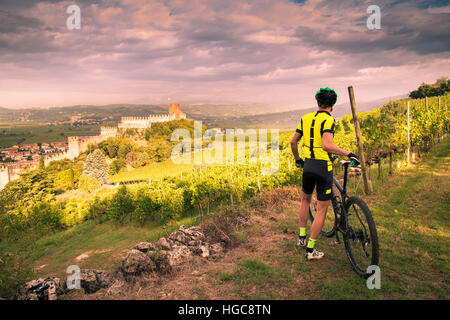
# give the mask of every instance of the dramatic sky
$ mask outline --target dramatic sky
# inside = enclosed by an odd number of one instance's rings
[[[347,86],[354,85],[357,99],[367,101],[388,96],[404,94],[414,89],[422,82],[433,82],[438,77],[450,75],[450,1],[416,0],[407,1],[365,0],[114,0],[43,1],[0,0],[0,107],[56,106],[82,104],[136,103],[166,103],[173,101],[184,103],[227,102],[261,102],[278,105],[305,107],[312,106],[315,91],[322,86],[329,86],[338,90],[340,103],[347,101]],[[366,11],[370,3],[381,7],[381,30],[367,30],[366,21],[369,15]],[[81,9],[81,30],[67,30],[67,6],[77,4]]]

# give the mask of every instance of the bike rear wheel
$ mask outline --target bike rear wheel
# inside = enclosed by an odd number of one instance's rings
[[[332,237],[335,233],[335,216],[334,212],[333,207],[334,206],[330,205],[327,210],[325,220],[321,231],[320,234],[326,237]],[[313,223],[317,212],[317,201],[312,201],[310,207],[309,212],[309,216],[312,223]]]
[[[350,197],[346,203],[347,219],[347,231],[343,234],[344,242],[348,257],[355,272],[362,277],[367,278],[372,274],[367,273],[367,268],[371,265],[378,265],[379,259],[379,253],[378,238],[375,224],[370,210],[367,205],[362,199],[355,197]]]

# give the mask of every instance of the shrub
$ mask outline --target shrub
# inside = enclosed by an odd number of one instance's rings
[[[116,221],[120,223],[124,223],[127,218],[131,217],[135,209],[135,205],[132,196],[125,186],[121,186],[118,190],[116,194],[115,193],[110,202],[110,206],[108,212],[108,213],[112,220]]]
[[[111,163],[109,171],[111,175],[114,175],[120,172],[121,169],[126,167],[126,161],[123,159],[116,159]]]
[[[65,203],[65,207],[62,211],[61,222],[64,226],[68,227],[73,226],[82,222],[88,218],[90,210],[89,209],[89,204],[87,200],[83,199],[70,199]]]
[[[90,194],[94,192],[101,187],[100,183],[98,181],[95,177],[91,178],[85,175],[82,175],[79,180],[78,184],[78,188],[81,190]]]

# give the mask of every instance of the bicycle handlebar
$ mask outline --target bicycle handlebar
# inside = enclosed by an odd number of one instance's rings
[[[355,167],[353,168],[359,167],[359,165],[355,165],[354,166],[353,161],[347,160],[342,160],[340,161],[342,165],[346,166]],[[338,158],[338,156],[332,156],[330,159],[333,164]]]

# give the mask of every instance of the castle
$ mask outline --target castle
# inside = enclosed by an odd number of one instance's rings
[[[186,119],[186,114],[181,112],[180,104],[169,104],[169,114],[159,115],[151,115],[147,117],[122,117],[121,121],[118,125],[118,129],[143,129],[150,128],[152,123],[161,122],[166,122],[175,120]]]
[[[175,120],[186,119],[186,114],[181,111],[180,104],[169,104],[169,114],[159,115],[151,115],[147,117],[122,117],[120,122],[117,127],[110,127],[102,126],[100,135],[92,136],[76,136],[68,137],[68,149],[63,152],[46,155],[44,157],[44,163],[46,167],[51,162],[66,159],[72,160],[76,158],[82,153],[88,150],[89,145],[96,146],[107,139],[116,137],[119,131],[123,129],[142,129],[151,128],[152,123],[163,122],[167,122]],[[0,191],[9,182],[18,179],[21,171],[17,166],[5,166],[0,168]],[[29,168],[33,169],[37,167],[37,164]]]

